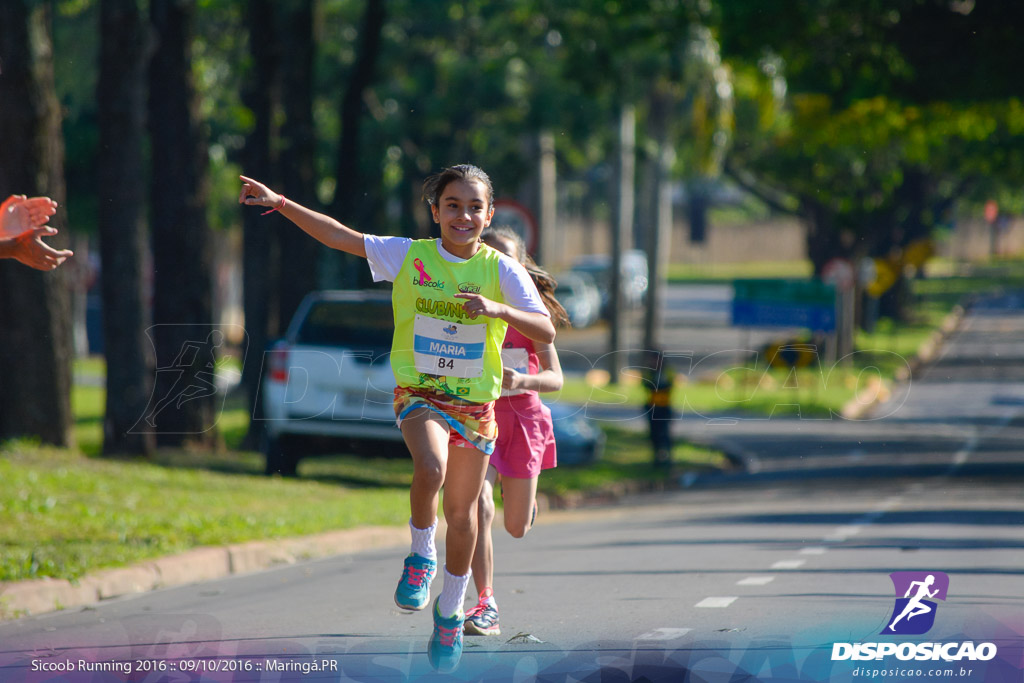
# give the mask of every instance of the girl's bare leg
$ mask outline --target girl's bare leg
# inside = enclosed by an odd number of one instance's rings
[[[492,525],[495,514],[494,491],[494,482],[497,476],[496,470],[492,467],[488,467],[486,478],[479,497],[477,515],[478,523],[477,540],[472,562],[472,569],[475,586],[478,594],[488,587],[493,586],[493,556]]]
[[[411,523],[417,528],[426,529],[436,521],[440,490],[445,481],[448,451],[449,427],[443,418],[430,409],[417,407],[402,419],[401,428],[404,439],[413,459],[414,471],[410,494]]]
[[[449,450],[447,474],[444,483],[445,492],[443,502],[444,513],[447,525],[445,566],[452,575],[465,575],[469,572],[477,540],[477,506],[489,461],[488,456],[475,448],[451,446]]]
[[[515,538],[522,538],[531,528],[536,497],[538,479],[536,477],[527,479],[502,476],[502,482],[504,509],[504,522],[506,530]]]

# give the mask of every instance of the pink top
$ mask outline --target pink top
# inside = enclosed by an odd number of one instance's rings
[[[533,341],[514,328],[509,325],[502,347],[502,361],[504,366],[514,369],[520,373],[534,375],[540,372],[540,364]],[[527,394],[537,396],[537,392],[533,391],[520,389],[512,391],[502,389],[501,398],[518,395]]]

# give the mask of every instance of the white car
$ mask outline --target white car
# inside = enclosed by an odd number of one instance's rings
[[[600,291],[590,276],[582,272],[574,272],[570,271],[556,277],[558,284],[554,295],[567,311],[572,326],[576,328],[585,328],[597,322],[600,317],[602,301]]]
[[[648,262],[644,252],[636,249],[623,252],[620,261],[620,279],[623,301],[628,310],[641,306],[645,300],[648,288]],[[596,284],[601,294],[602,305],[601,316],[608,316],[610,308],[611,270],[611,257],[607,254],[589,254],[578,257],[574,262],[570,271],[589,275]]]
[[[404,446],[393,412],[394,377],[390,364],[390,351],[394,328],[390,292],[385,290],[361,291],[317,291],[306,296],[297,310],[283,339],[272,345],[260,390],[265,422],[263,445],[267,473],[295,474],[299,459],[323,445],[337,449],[339,439],[349,441],[349,445]]]

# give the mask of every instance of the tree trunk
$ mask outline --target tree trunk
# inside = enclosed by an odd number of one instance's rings
[[[259,388],[264,368],[264,352],[271,337],[281,333],[276,301],[279,281],[277,227],[257,210],[242,210],[243,224],[243,302],[247,347],[244,360],[242,378],[249,404],[251,419],[245,445],[252,449],[258,445],[263,415],[259,397]],[[245,102],[254,115],[255,127],[247,139],[244,154],[244,174],[272,184],[276,184],[274,146],[272,142],[278,135],[273,116],[281,101],[280,45],[275,31],[276,21],[267,21],[274,13],[274,0],[252,0],[248,14],[249,43],[253,61],[253,71],[247,82]]]
[[[37,436],[42,442],[64,447],[73,445],[73,422],[70,403],[72,350],[72,332],[69,291],[63,269],[50,272],[34,271],[19,263],[7,261],[0,264],[0,439],[21,436]],[[10,194],[47,195],[63,205],[65,196],[63,169],[64,153],[60,111],[54,87],[53,48],[50,34],[52,2],[9,0],[0,4],[0,103],[0,193],[5,197]],[[66,232],[49,243],[57,248],[67,245],[66,214],[62,206],[50,223]]]
[[[312,82],[314,49],[312,0],[283,4],[282,39],[285,126],[282,131],[283,144],[279,162],[283,193],[305,206],[319,209],[316,191],[315,152],[316,142],[313,118],[313,87]],[[317,287],[317,259],[324,247],[283,218],[267,216],[274,229],[279,230],[281,265],[279,285],[279,319],[282,326],[287,325],[304,296]]]
[[[661,349],[660,338],[664,316],[663,306],[666,293],[672,223],[671,171],[674,161],[674,151],[669,141],[669,119],[672,100],[663,93],[657,92],[650,95],[649,128],[656,150],[645,163],[650,184],[645,200],[647,219],[643,221],[646,232],[643,243],[648,263],[648,288],[644,308],[644,322],[643,331],[644,349],[651,350]]]
[[[150,67],[149,123],[152,153],[151,218],[154,261],[153,341],[156,352],[156,388],[144,419],[162,445],[179,446],[187,441],[204,447],[217,444],[215,389],[212,362],[224,336],[212,319],[212,241],[206,218],[207,186],[207,147],[198,112],[199,102],[191,71],[191,45],[195,3],[182,0],[150,0],[151,20],[158,43]]]
[[[812,263],[815,276],[821,275],[822,268],[829,260],[837,256],[845,255],[842,251],[839,234],[835,224],[835,218],[830,210],[819,202],[805,197],[801,199],[801,215],[806,227],[806,240],[808,257]]]
[[[364,91],[372,84],[380,48],[381,33],[386,14],[384,3],[380,0],[367,0],[361,32],[359,50],[342,102],[341,111],[341,137],[339,141],[337,172],[337,188],[331,211],[341,221],[352,220],[351,214],[355,213],[356,197],[360,195],[359,179],[359,148],[360,126],[365,107],[363,100]]]
[[[336,173],[337,186],[330,213],[337,219],[358,229],[368,214],[364,201],[361,211],[359,198],[363,195],[363,188],[372,187],[360,172],[359,156],[361,124],[365,109],[364,94],[373,82],[380,49],[381,35],[386,15],[385,3],[381,0],[367,0],[362,24],[358,53],[341,103],[341,132]],[[368,276],[366,268],[355,268],[356,257],[344,255],[343,284],[349,287],[356,287]]]
[[[142,154],[145,132],[145,67],[148,54],[145,22],[137,2],[133,0],[102,0],[100,8],[100,71],[97,94],[100,141],[97,172],[99,181],[99,220],[104,349],[107,362],[103,452],[150,455],[155,447],[155,437],[149,429],[133,430],[144,414],[152,389],[152,359],[145,335],[144,286],[143,266],[147,255],[143,219],[145,204]]]

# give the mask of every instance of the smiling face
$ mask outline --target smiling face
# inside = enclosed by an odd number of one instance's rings
[[[473,179],[466,180],[456,179],[448,183],[439,194],[437,201],[431,207],[433,218],[440,225],[442,245],[450,253],[461,258],[468,258],[474,255],[479,248],[479,237],[484,228],[488,226],[493,215],[493,208],[490,204],[487,188],[483,182]]]

